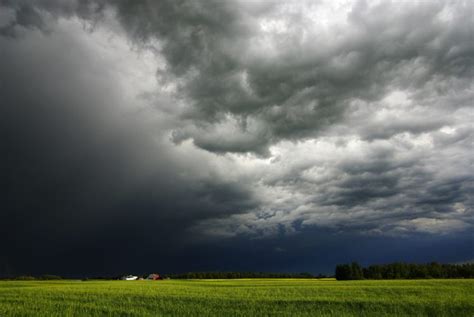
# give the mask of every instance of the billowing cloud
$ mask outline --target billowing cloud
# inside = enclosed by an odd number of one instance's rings
[[[122,252],[134,252],[143,270],[148,250],[159,250],[151,259],[173,267],[185,253],[190,261],[210,252],[200,267],[219,262],[231,253],[245,255],[250,244],[257,250],[276,250],[265,265],[278,258],[283,265],[293,265],[285,256],[300,259],[311,248],[328,251],[310,239],[327,240],[347,254],[353,254],[342,245],[346,238],[381,246],[382,241],[440,241],[447,245],[462,244],[474,224],[472,195],[474,176],[472,166],[474,53],[472,3],[467,1],[398,2],[334,1],[110,1],[0,1],[0,75],[1,131],[5,138],[2,161],[5,183],[3,217],[10,225],[0,233],[3,242],[14,236],[16,246],[3,244],[3,262],[26,271],[24,263],[44,254],[72,259],[76,272],[102,271],[70,254],[87,254],[119,272],[135,261],[121,257]],[[344,257],[333,255],[326,265]]]
[[[470,9],[469,3],[432,2],[428,3],[351,3],[326,2],[255,3],[251,4],[212,2],[203,3],[166,1],[153,5],[146,1],[121,2],[118,6],[118,16],[134,41],[158,41],[159,51],[167,60],[163,80],[175,82],[179,96],[187,100],[188,106],[181,115],[184,123],[173,135],[176,142],[187,138],[192,139],[197,146],[212,152],[254,153],[268,155],[268,147],[282,140],[299,140],[317,137],[330,126],[345,120],[353,102],[377,103],[396,90],[407,91],[413,98],[410,108],[426,100],[433,109],[433,98],[449,98],[449,91],[457,93],[470,89],[470,85],[465,79],[472,78],[473,70]],[[406,122],[394,122],[386,133],[395,133],[392,129],[414,132],[439,127],[440,121],[417,124],[416,117]],[[443,108],[462,106],[456,101],[444,103]],[[417,114],[423,116],[424,110]]]

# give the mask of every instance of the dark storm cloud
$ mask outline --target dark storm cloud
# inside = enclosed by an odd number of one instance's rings
[[[28,28],[32,28],[35,27],[39,29],[44,28],[44,23],[42,18],[34,8],[27,6],[18,8],[15,12],[15,19],[7,25],[2,27],[0,30],[0,34],[7,36],[14,36],[15,32],[14,30],[16,26],[20,26]]]
[[[0,27],[0,34],[4,36],[16,37],[21,33],[23,28],[30,29],[37,29],[47,33],[48,29],[48,24],[52,22],[51,20],[56,19],[61,16],[78,16],[92,21],[96,21],[102,17],[102,13],[106,2],[92,0],[78,1],[59,1],[55,0],[35,1],[35,2],[23,0],[0,0],[0,7],[4,10],[10,10],[12,15],[9,21],[4,25]]]
[[[4,138],[2,154],[2,216],[0,273],[50,272],[110,274],[128,270],[210,270],[322,270],[328,272],[334,263],[358,259],[368,263],[388,259],[462,261],[469,255],[469,234],[473,224],[472,115],[474,48],[471,2],[369,3],[362,1],[340,5],[336,2],[108,1],[47,1],[0,1],[0,124]],[[391,245],[396,252],[387,255],[386,248]],[[449,253],[458,246],[461,256]],[[314,254],[326,254],[324,261]]]
[[[203,173],[209,168],[198,158],[185,158],[178,161],[170,153],[171,147],[155,139],[153,124],[147,124],[135,109],[127,110],[129,100],[119,85],[115,65],[96,53],[93,41],[87,43],[87,34],[78,21],[59,19],[55,22],[48,21],[48,32],[24,23],[20,25],[17,13],[17,23],[11,29],[22,33],[14,37],[8,36],[0,37],[0,87],[2,150],[2,187],[1,274],[55,271],[59,273],[78,274],[101,272],[108,274],[120,273],[136,260],[126,260],[123,255],[132,252],[139,258],[153,254],[148,264],[142,261],[142,270],[148,270],[160,260],[181,247],[188,238],[183,235],[184,230],[197,220],[215,216],[231,209],[235,212],[253,207],[255,203],[250,192],[236,183],[207,176],[196,177],[194,163]],[[50,15],[44,8],[28,8],[38,13],[42,20]]]
[[[243,5],[238,2],[140,1],[124,1],[117,4],[119,18],[134,41],[146,41],[157,39],[167,63],[167,71],[179,84],[179,94],[188,99],[189,107],[181,116],[189,123],[173,133],[175,141],[191,138],[197,146],[212,152],[254,152],[267,155],[270,144],[287,139],[296,140],[316,136],[327,127],[342,120],[352,100],[377,101],[393,90],[404,89],[416,92],[434,81],[442,83],[458,78],[471,78],[473,74],[472,20],[469,16],[473,9],[468,2],[388,3],[372,5],[360,0],[346,13],[347,25],[330,25],[328,31],[304,14],[304,4],[297,13],[281,10],[283,3]],[[402,123],[392,125],[392,131],[423,131],[434,129],[442,125],[439,121],[430,123]],[[282,23],[281,30],[271,30],[272,23]],[[387,131],[382,135],[376,131],[370,138],[396,133]],[[222,136],[221,126],[232,133]],[[313,9],[317,12],[321,9],[316,4]],[[446,94],[427,89],[437,95]]]

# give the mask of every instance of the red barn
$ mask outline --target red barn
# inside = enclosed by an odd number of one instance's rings
[[[152,273],[154,274],[150,274],[147,278],[149,280],[162,280],[163,278],[158,274]]]

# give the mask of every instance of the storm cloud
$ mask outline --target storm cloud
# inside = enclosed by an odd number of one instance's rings
[[[0,121],[3,138],[2,179],[1,274],[54,271],[70,274],[109,274],[131,270],[147,270],[158,265],[169,271],[200,269],[293,270],[328,270],[338,261],[356,259],[369,262],[399,255],[397,259],[459,261],[472,258],[473,200],[473,143],[474,7],[471,2],[285,1],[47,1],[0,1]],[[397,253],[389,256],[382,250],[390,244]],[[349,239],[359,245],[357,253],[346,245]],[[328,253],[327,260],[318,260],[314,253]],[[254,262],[235,260],[250,255]],[[366,248],[376,248],[371,256]],[[416,248],[427,249],[417,255]]]

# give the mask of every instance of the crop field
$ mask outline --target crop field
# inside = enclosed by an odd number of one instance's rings
[[[239,280],[176,280],[152,281],[0,281],[0,316],[251,316],[457,316],[474,316],[474,280],[403,280],[381,281],[344,281],[308,279],[241,279]]]

